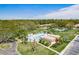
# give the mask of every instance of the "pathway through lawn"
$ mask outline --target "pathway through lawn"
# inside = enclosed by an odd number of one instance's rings
[[[52,51],[53,52],[57,53],[55,54],[61,54],[59,52],[55,50],[50,48],[51,47],[44,46],[43,44],[39,43],[38,44]]]

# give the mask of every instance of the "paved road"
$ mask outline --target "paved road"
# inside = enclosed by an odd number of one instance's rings
[[[62,51],[62,53],[60,54],[67,55],[79,55],[79,36],[76,36],[75,39],[73,39],[65,49],[66,50]]]
[[[16,50],[17,46],[16,42],[11,42],[13,43],[8,43],[12,46],[11,47],[7,49],[2,49],[4,50],[0,49],[0,55],[18,55],[17,51]]]

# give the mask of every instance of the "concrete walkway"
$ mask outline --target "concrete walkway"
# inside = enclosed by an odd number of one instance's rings
[[[0,55],[18,55],[17,50],[16,52],[17,47],[17,43],[15,42],[10,42],[12,43],[8,43],[12,46],[10,48],[4,49],[0,49]]]
[[[67,45],[69,46],[65,46],[67,47],[59,54],[64,55],[79,55],[79,35],[78,35]]]
[[[51,48],[44,45],[40,43],[36,43],[52,51],[53,52],[57,53],[55,54],[61,54],[59,52],[53,49],[51,49]]]

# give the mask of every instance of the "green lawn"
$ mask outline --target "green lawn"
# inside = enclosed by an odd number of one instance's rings
[[[59,52],[61,52],[67,45],[71,40],[73,40],[76,35],[79,35],[79,31],[77,30],[69,30],[61,32],[52,30],[53,29],[49,29],[48,31],[54,34],[59,35],[61,36],[60,41],[60,43],[58,44],[52,45],[54,46],[50,47],[58,51]]]
[[[0,49],[5,49],[10,48],[10,45],[6,43],[1,43],[0,45]]]
[[[6,20],[2,21],[4,20],[0,20],[0,43],[5,42],[11,41],[9,40],[11,39],[12,40],[17,37],[21,39],[27,38],[26,37],[26,35],[30,33],[46,32],[48,32],[52,34],[52,33],[56,35],[60,35],[62,37],[60,39],[60,43],[54,45],[50,48],[57,50],[59,52],[61,52],[73,38],[77,35],[79,35],[79,30],[78,29],[76,30],[77,29],[73,30],[72,27],[73,29],[74,28],[72,24],[73,21],[74,25],[78,23],[79,23],[79,20],[72,20],[74,21],[70,20],[65,21],[67,20]],[[36,46],[35,44],[35,49],[33,52],[32,45],[31,43],[24,44],[20,43],[19,45],[18,43],[18,48],[17,48],[20,53],[24,55],[54,55],[57,53],[52,52],[49,50],[37,44]],[[64,31],[60,31],[62,32],[55,30],[55,28],[59,28],[62,29],[62,27],[66,27],[67,24],[69,24],[71,25],[67,28],[71,27],[72,28],[69,30]],[[53,24],[47,28],[50,28],[48,29],[44,30],[46,29],[42,29],[41,30],[40,25],[44,25],[42,24]],[[5,44],[0,44],[0,48],[9,48],[9,45]],[[46,40],[45,43],[46,45]],[[64,26],[61,26],[62,25]]]
[[[57,50],[59,52],[61,52],[67,45],[70,41],[74,39],[75,36],[79,34],[79,31],[77,30],[71,30],[73,29],[69,30],[60,32],[61,31],[56,31],[52,29],[51,29],[46,30],[50,33],[57,34],[55,35],[60,35],[61,36],[60,41],[60,43],[54,45],[50,48]]]
[[[61,52],[68,44],[72,39],[74,39],[75,36],[79,34],[79,32],[75,30],[69,30],[61,32],[52,30],[53,29],[48,29],[47,31],[54,34],[59,35],[61,36],[60,41],[60,43],[53,45],[51,48],[59,52]],[[55,55],[57,54],[53,52],[37,44],[35,46],[35,51],[32,50],[32,43],[23,44],[21,43],[19,44],[18,45],[18,50],[21,54],[26,55]],[[36,30],[37,33],[39,30]],[[40,29],[40,31],[41,31],[41,30]]]
[[[18,51],[23,55],[53,55],[57,54],[49,50],[48,49],[41,46],[37,44],[36,44],[33,52],[32,47],[32,43],[29,43],[25,44],[19,43],[18,47]]]

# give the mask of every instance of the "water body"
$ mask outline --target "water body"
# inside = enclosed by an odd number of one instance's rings
[[[48,33],[38,33],[34,34],[30,33],[32,34],[28,34],[27,39],[28,37],[28,41],[32,42],[35,41],[39,42],[40,39],[42,39],[42,37],[46,34]]]

